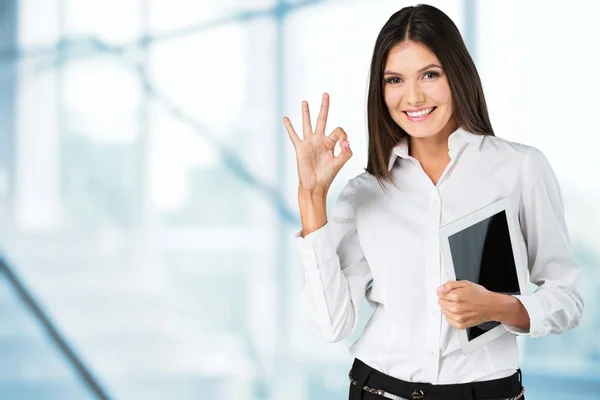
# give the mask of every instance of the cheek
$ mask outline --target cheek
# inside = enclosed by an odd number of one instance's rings
[[[401,92],[400,90],[390,89],[385,89],[384,92],[384,100],[388,108],[396,108],[399,106],[402,96]]]
[[[428,97],[434,100],[437,104],[441,105],[445,105],[451,107],[452,103],[452,97],[450,89],[447,84],[435,84],[437,85],[432,85],[428,87],[425,91]]]

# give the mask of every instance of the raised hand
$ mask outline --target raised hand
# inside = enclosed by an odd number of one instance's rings
[[[288,117],[284,117],[284,123],[296,152],[299,183],[299,189],[308,192],[327,192],[336,175],[347,161],[351,158],[352,154],[345,131],[338,126],[329,136],[325,136],[325,130],[329,106],[329,95],[324,92],[316,127],[313,133],[308,104],[305,100],[302,104],[303,140],[297,135]],[[334,156],[334,148],[339,141],[341,151],[338,156]]]

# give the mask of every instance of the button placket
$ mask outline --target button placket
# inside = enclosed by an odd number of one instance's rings
[[[441,199],[438,189],[434,188],[429,204],[428,223],[429,234],[427,238],[428,265],[427,266],[430,272],[428,275],[428,288],[433,292],[429,298],[432,303],[430,315],[428,323],[429,327],[427,335],[427,362],[426,373],[430,382],[437,382],[437,374],[439,366],[439,358],[441,319],[441,314],[437,300],[438,298],[435,289],[440,285],[440,255],[439,228],[441,212]]]
[[[434,229],[435,210],[433,193],[436,189],[432,188],[432,192],[428,204],[427,212],[424,219],[425,231],[424,229],[425,260],[426,262],[424,279],[425,277],[426,296],[425,301],[427,309],[433,311],[435,306],[434,299],[435,292],[432,291],[433,287],[433,278],[430,271],[434,271],[435,260],[433,258],[433,252],[434,242],[433,237]],[[433,347],[432,342],[431,331],[435,329],[435,323],[434,318],[429,312],[426,318],[425,345],[423,351],[423,358],[425,379],[428,379],[433,364],[431,355]]]

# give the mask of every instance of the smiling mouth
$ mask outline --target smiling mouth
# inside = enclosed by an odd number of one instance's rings
[[[434,106],[429,108],[423,109],[416,112],[407,111],[403,111],[403,112],[407,117],[410,121],[418,122],[421,121],[425,120],[434,112],[437,107]]]

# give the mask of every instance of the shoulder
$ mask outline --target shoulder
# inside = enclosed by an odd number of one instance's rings
[[[537,187],[558,187],[558,182],[555,173],[545,153],[537,147],[493,136],[488,136],[484,142],[481,150],[488,155],[493,153],[498,155],[503,163],[508,164],[512,164],[522,190]]]
[[[338,199],[338,203],[343,203],[338,206],[339,207],[343,208],[346,213],[349,208],[354,208],[357,202],[362,203],[361,199],[370,198],[382,190],[379,183],[375,177],[366,171],[363,171],[348,180],[339,193]]]
[[[376,182],[376,178],[372,175],[369,173],[365,171],[362,172],[358,174],[349,181],[349,184],[356,190],[365,188],[369,186],[374,182]]]
[[[494,154],[501,157],[505,157],[519,163],[522,168],[536,168],[545,167],[548,163],[547,157],[545,155],[540,149],[534,146],[514,141],[509,140],[496,136],[486,136],[486,137],[482,144],[482,152],[486,155]]]
[[[362,174],[352,177],[343,184],[339,190],[335,204],[331,211],[334,218],[338,220],[350,218],[354,215],[354,206],[356,193],[360,186],[359,178]],[[342,184],[339,181],[338,184]]]
[[[381,185],[376,177],[368,172],[364,171],[353,178],[350,182],[353,188],[356,197],[363,199],[369,199],[376,198],[382,195],[386,191],[382,188],[382,184],[387,189],[392,183],[384,180]]]
[[[484,140],[482,144],[482,151],[487,152],[496,152],[514,156],[521,156],[525,157],[528,153],[538,151],[535,147],[522,143],[514,141],[509,140],[501,137],[495,136],[487,135]]]

